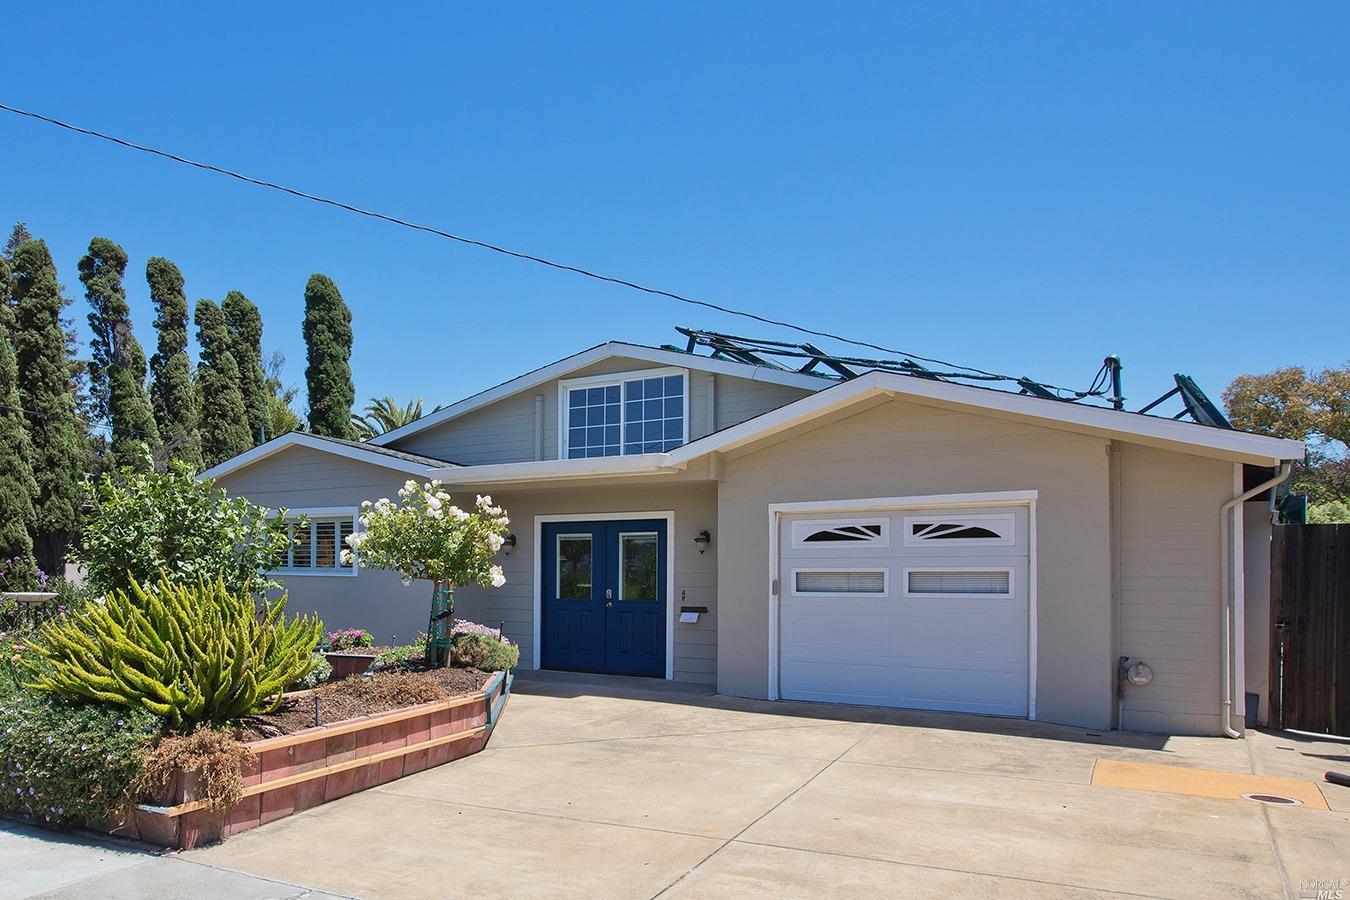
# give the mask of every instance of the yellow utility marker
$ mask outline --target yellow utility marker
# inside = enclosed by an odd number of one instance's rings
[[[1290,798],[1309,808],[1325,810],[1329,808],[1318,786],[1312,782],[1286,778],[1173,766],[1123,762],[1098,758],[1094,765],[1091,784],[1095,786],[1149,791],[1232,800],[1249,799],[1243,795],[1262,795]]]

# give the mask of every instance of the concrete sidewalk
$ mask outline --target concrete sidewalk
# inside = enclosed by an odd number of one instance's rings
[[[340,896],[248,874],[221,869],[174,855],[159,854],[129,843],[100,840],[80,835],[59,834],[0,819],[0,900],[18,900],[22,898],[66,898],[84,900],[140,900],[146,898],[177,900],[187,897],[210,897],[225,900],[292,900],[297,897],[323,900]]]

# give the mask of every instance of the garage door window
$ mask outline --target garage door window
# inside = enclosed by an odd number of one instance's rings
[[[984,595],[1011,596],[1012,569],[905,569],[905,594],[910,597],[928,597]]]
[[[793,523],[793,547],[798,548],[828,548],[838,546],[865,546],[888,547],[888,522],[884,520],[833,520],[829,521],[801,521]]]
[[[807,570],[799,569],[793,571],[794,594],[802,595],[886,594],[887,589],[887,570]]]
[[[937,516],[904,518],[904,544],[909,547],[921,545],[963,547],[988,545],[1009,546],[1014,543],[1014,516],[1010,515],[955,517]]]

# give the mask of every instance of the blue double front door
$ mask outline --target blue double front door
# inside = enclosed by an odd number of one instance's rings
[[[541,536],[542,662],[543,668],[660,677],[666,675],[667,529],[665,519],[544,523]]]

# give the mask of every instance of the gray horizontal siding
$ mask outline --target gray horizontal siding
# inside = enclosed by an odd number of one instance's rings
[[[559,454],[559,380],[653,369],[649,362],[628,358],[613,358],[576,370],[565,377],[516,394],[394,443],[393,448],[469,465],[531,461],[535,458],[535,396],[543,398],[543,459],[557,459]],[[808,395],[809,391],[739,377],[689,370],[689,439],[694,439],[738,423]],[[711,425],[708,408],[709,386],[715,381],[715,411]]]

